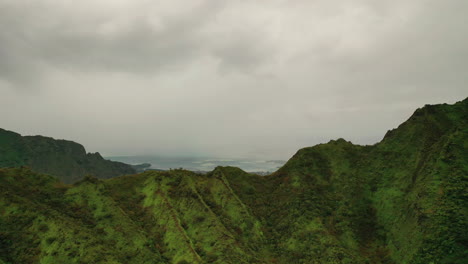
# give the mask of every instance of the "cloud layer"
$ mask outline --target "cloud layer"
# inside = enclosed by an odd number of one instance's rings
[[[145,154],[244,156],[272,158],[287,158],[299,148],[342,137],[361,144],[371,144],[379,140],[386,131],[404,121],[415,108],[427,103],[455,102],[467,96],[468,70],[468,25],[465,21],[468,2],[463,0],[374,1],[370,0],[304,1],[259,0],[255,1],[179,0],[166,1],[94,0],[73,1],[55,0],[0,0],[0,126],[26,134],[41,134],[80,141],[90,150],[115,155]]]

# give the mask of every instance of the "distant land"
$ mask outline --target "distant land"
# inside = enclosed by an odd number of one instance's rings
[[[146,169],[156,169],[165,170],[182,168],[188,170],[196,172],[206,172],[211,171],[218,166],[231,166],[240,168],[245,171],[264,175],[273,173],[286,163],[286,161],[280,160],[265,160],[242,158],[232,159],[234,158],[206,157],[168,157],[152,155],[148,155],[146,156],[109,156],[104,158],[114,161],[130,164],[151,164],[151,166]]]
[[[72,141],[64,140],[59,140],[48,137],[40,136],[21,136],[20,134],[0,128],[0,167],[16,167],[27,166],[38,172],[54,175],[62,181],[66,183],[73,183],[82,179],[87,175],[91,175],[101,178],[110,178],[123,175],[136,173],[136,170],[129,165],[121,162],[115,162],[106,160],[98,153],[87,153],[85,149],[82,145]]]

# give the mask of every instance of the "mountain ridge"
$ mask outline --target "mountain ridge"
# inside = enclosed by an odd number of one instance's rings
[[[108,179],[88,177],[72,185],[65,185],[50,176],[42,175],[25,168],[0,169],[0,259],[7,263],[295,263],[325,264],[329,263],[434,264],[460,264],[468,262],[468,196],[468,98],[453,105],[444,104],[420,108],[397,128],[387,132],[381,142],[368,146],[355,145],[343,139],[333,140],[327,143],[301,149],[278,171],[268,176],[253,175],[235,167],[219,167],[205,175],[179,169],[162,172],[151,171]]]
[[[46,173],[56,176],[61,180],[67,183],[71,183],[81,179],[87,174],[91,174],[101,178],[108,178],[128,174],[132,174],[136,172],[131,166],[123,163],[106,160],[98,153],[87,153],[85,149],[82,145],[72,141],[66,140],[58,140],[50,137],[38,136],[21,136],[20,134],[0,128],[0,167],[9,167],[28,166],[39,172]]]

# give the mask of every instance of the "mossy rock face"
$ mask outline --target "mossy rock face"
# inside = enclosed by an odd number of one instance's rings
[[[276,173],[264,177],[250,174],[234,167],[219,167],[206,176],[183,170],[164,172],[151,171],[109,179],[100,179],[89,176],[72,185],[64,184],[52,176],[37,173],[27,167],[0,169],[0,263],[318,263],[447,264],[468,263],[467,249],[468,211],[468,100],[452,105],[427,106],[416,111],[412,117],[396,129],[389,132],[381,142],[372,146],[357,146],[342,139],[300,150]],[[13,153],[11,163],[23,160],[21,155]],[[83,153],[80,149],[71,147],[66,153]],[[8,145],[12,142],[4,136],[2,145]],[[64,153],[59,146],[57,157]],[[20,135],[8,134],[9,139]]]

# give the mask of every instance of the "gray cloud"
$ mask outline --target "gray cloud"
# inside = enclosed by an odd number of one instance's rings
[[[206,33],[205,29],[225,7],[221,2],[209,0],[197,4],[189,5],[190,9],[180,14],[171,14],[172,8],[177,8],[177,5],[166,7],[168,12],[159,12],[157,2],[145,5],[129,4],[126,11],[107,14],[81,13],[94,5],[90,3],[82,12],[76,12],[74,3],[59,4],[60,1],[6,1],[0,10],[0,21],[2,31],[0,38],[4,44],[1,50],[0,74],[7,80],[19,81],[24,78],[37,77],[37,71],[43,71],[43,67],[56,67],[74,71],[111,71],[144,74],[151,74],[170,69],[179,69],[202,56],[212,55],[220,60],[223,65],[246,66],[262,62],[264,48],[254,47],[253,43],[261,43],[260,37],[244,32],[230,36],[223,31]],[[113,6],[111,2],[107,7]]]
[[[415,108],[427,103],[455,102],[466,97],[468,77],[468,25],[464,23],[468,2],[460,0],[373,1],[369,0],[347,1],[285,1],[281,0],[231,1],[200,0],[186,1],[111,1],[5,0],[0,0],[0,117],[2,127],[28,134],[42,134],[79,141],[92,150],[112,154],[168,153],[172,154],[195,153],[229,156],[246,155],[279,158],[286,158],[299,148],[342,137],[364,145],[379,141],[387,129],[391,129],[406,119]]]

